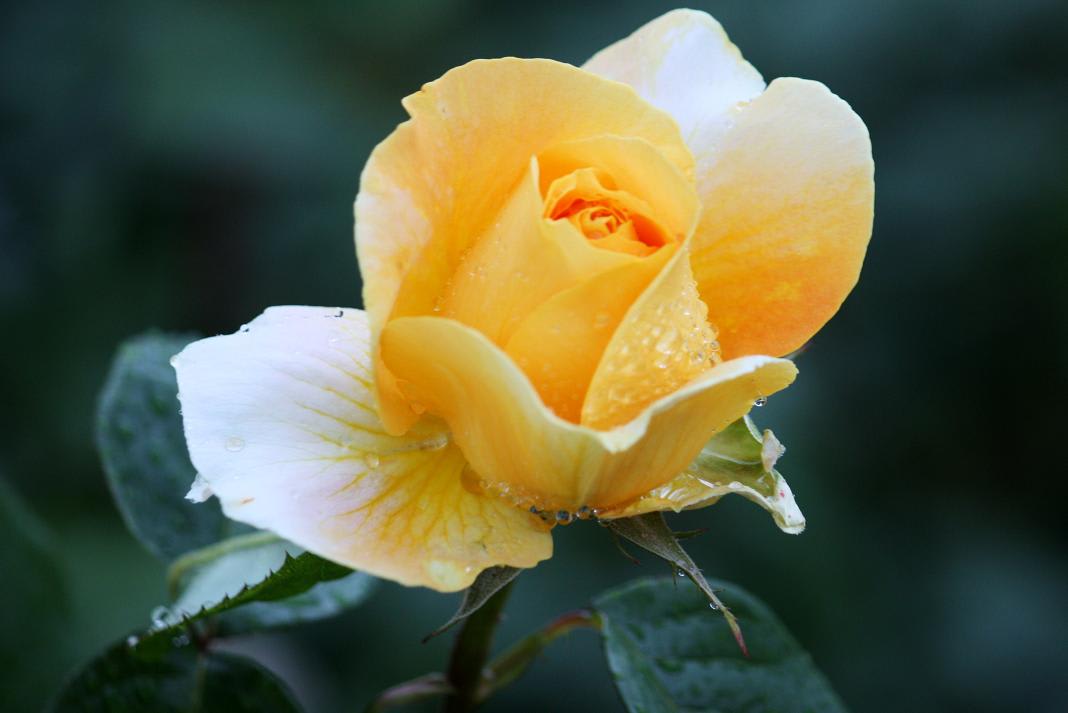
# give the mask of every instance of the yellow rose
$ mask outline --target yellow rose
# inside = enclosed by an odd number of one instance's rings
[[[790,78],[765,84],[709,15],[675,10],[594,56],[582,69],[543,59],[479,60],[453,70],[403,101],[411,117],[374,150],[364,171],[356,204],[356,239],[367,311],[296,307],[272,308],[237,334],[195,342],[176,359],[188,444],[200,476],[194,496],[218,495],[228,516],[271,530],[323,556],[399,582],[449,591],[464,588],[489,565],[532,566],[551,555],[551,529],[536,512],[609,518],[708,504],[725,492],[740,491],[768,508],[787,532],[804,525],[785,482],[763,496],[742,483],[710,483],[692,463],[708,440],[793,379],[797,369],[781,356],[799,348],[833,315],[857,279],[872,226],[873,173],[868,132],[849,106],[818,83]],[[764,462],[769,473],[779,444],[767,435]]]

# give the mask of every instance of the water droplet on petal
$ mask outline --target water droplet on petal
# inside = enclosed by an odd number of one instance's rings
[[[372,470],[378,468],[381,462],[380,457],[376,454],[372,452],[369,452],[364,455],[363,460],[368,469]]]
[[[152,610],[150,616],[153,629],[154,628],[162,628],[168,625],[168,620],[172,614],[166,606],[159,606]]]
[[[761,395],[756,398],[753,405],[758,408],[765,406],[767,402],[767,398]]]
[[[243,450],[245,446],[245,440],[237,436],[232,436],[227,438],[224,445],[226,450],[232,452],[238,452]]]

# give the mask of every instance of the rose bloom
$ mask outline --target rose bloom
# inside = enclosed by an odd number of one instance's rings
[[[452,70],[403,101],[410,117],[374,150],[363,172],[355,207],[356,241],[366,310],[285,306],[270,309],[235,334],[197,341],[175,358],[190,454],[199,474],[190,497],[218,496],[227,516],[274,532],[322,556],[394,581],[446,591],[462,589],[490,565],[530,567],[552,555],[551,525],[576,516],[606,519],[709,504],[727,492],[740,492],[772,511],[783,530],[799,531],[804,523],[787,486],[771,468],[777,451],[763,459],[771,490],[702,475],[701,447],[761,400],[792,383],[796,366],[781,357],[799,348],[833,315],[857,280],[872,227],[873,167],[867,129],[848,105],[817,82],[791,78],[765,83],[708,14],[682,10],[666,14],[592,57],[582,68],[544,59],[478,60]],[[768,433],[764,454],[778,446]]]

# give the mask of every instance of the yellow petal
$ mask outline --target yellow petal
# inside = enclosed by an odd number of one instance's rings
[[[543,202],[538,186],[538,164],[532,160],[527,174],[519,183],[486,233],[465,255],[439,297],[434,309],[436,314],[460,321],[479,330],[497,344],[503,344],[529,312],[554,294],[572,285],[579,277],[567,258],[567,245],[554,238],[556,231],[542,218]],[[596,272],[626,261],[606,254],[592,257],[600,263],[582,266]]]
[[[588,387],[608,343],[630,306],[645,290],[677,250],[678,246],[665,246],[649,257],[601,273],[553,296],[534,309],[514,332],[505,347],[507,353],[532,382],[544,403],[559,416],[569,421],[578,422]]]
[[[602,135],[582,140],[559,143],[538,154],[542,193],[549,194],[552,180],[587,167],[594,167],[598,173],[609,177],[618,190],[632,196],[648,207],[649,218],[657,221],[676,242],[684,240],[694,229],[700,208],[692,178],[655,146],[642,138]]]
[[[706,319],[706,307],[698,296],[684,245],[641,296],[632,303],[604,351],[590,383],[581,411],[581,423],[596,429],[610,428],[631,420],[657,399],[669,394],[707,371],[718,359],[716,335]]]
[[[773,81],[765,93],[737,110],[733,127],[725,136],[709,181],[699,185],[704,210],[691,247],[693,270],[725,357],[753,354],[783,355],[800,347],[835,313],[858,279],[872,227],[874,189],[870,139],[863,123],[846,103],[817,82],[790,78]]]
[[[590,247],[590,242],[563,223],[544,223],[552,229],[544,235],[554,242],[554,249],[528,250],[521,244],[514,246],[522,255],[516,266],[538,264],[539,256],[525,254],[533,251],[562,261],[560,265],[544,267],[543,275],[556,274],[568,269],[572,285],[549,298],[545,283],[511,286],[504,271],[505,284],[489,289],[494,273],[492,260],[482,263],[483,289],[470,291],[482,296],[479,314],[492,314],[496,302],[510,303],[493,297],[517,289],[521,294],[536,293],[541,297],[527,306],[528,314],[506,334],[507,342],[497,341],[529,377],[546,405],[561,417],[577,423],[589,384],[603,352],[623,317],[677,251],[677,245],[667,245],[641,260],[609,258],[619,253]],[[619,191],[651,203],[673,243],[683,242],[697,223],[699,208],[691,183],[646,141],[604,136],[555,146],[539,156],[541,175],[569,174],[583,166],[597,166]],[[509,240],[496,257],[507,266],[514,240]],[[473,281],[472,271],[460,270],[457,284]],[[490,335],[479,323],[460,319]],[[515,230],[513,237],[526,234]],[[471,253],[482,250],[481,243]]]
[[[386,320],[393,317],[430,313],[465,252],[487,231],[525,173],[532,157],[555,144],[607,133],[642,138],[654,146],[688,176],[693,162],[672,119],[640,99],[631,88],[554,61],[510,59],[476,61],[450,71],[403,102],[411,117],[375,149],[365,168],[356,202],[356,240],[364,286],[364,303],[370,315],[373,347]],[[399,434],[417,418],[406,405],[380,363],[376,367],[380,406],[387,430]]]
[[[465,490],[461,476],[466,461],[440,421],[424,420],[403,437],[388,436],[377,417],[371,388],[367,318],[362,311],[301,307],[272,308],[241,332],[194,342],[175,358],[187,441],[201,491],[215,493],[228,517],[273,531],[308,550],[339,563],[406,584],[453,592],[469,585],[481,570],[494,565],[530,567],[551,555],[551,538],[539,520],[500,501]]]
[[[596,508],[618,507],[673,478],[693,460],[710,435],[747,413],[757,395],[768,395],[787,386],[797,374],[792,362],[768,357],[750,357],[720,364],[686,386],[649,406],[635,420],[609,431],[599,431],[565,421],[544,407],[530,382],[508,356],[480,333],[453,320],[429,317],[393,319],[382,334],[383,355],[409,396],[444,418],[472,468],[491,490],[497,490],[523,507],[574,511],[584,505]],[[425,358],[430,349],[435,358]]]

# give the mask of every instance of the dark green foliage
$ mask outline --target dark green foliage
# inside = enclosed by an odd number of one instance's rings
[[[633,713],[700,711],[707,713],[844,713],[845,708],[811,660],[767,606],[734,584],[712,582],[745,631],[749,657],[743,657],[725,620],[710,610],[708,600],[694,587],[680,586],[668,579],[646,579],[633,582],[598,597],[594,606],[601,619],[606,655],[617,687],[629,711]]]
[[[248,659],[184,645],[149,653],[120,641],[90,662],[70,680],[49,708],[48,713],[292,713],[300,709],[282,683],[270,673]]]

